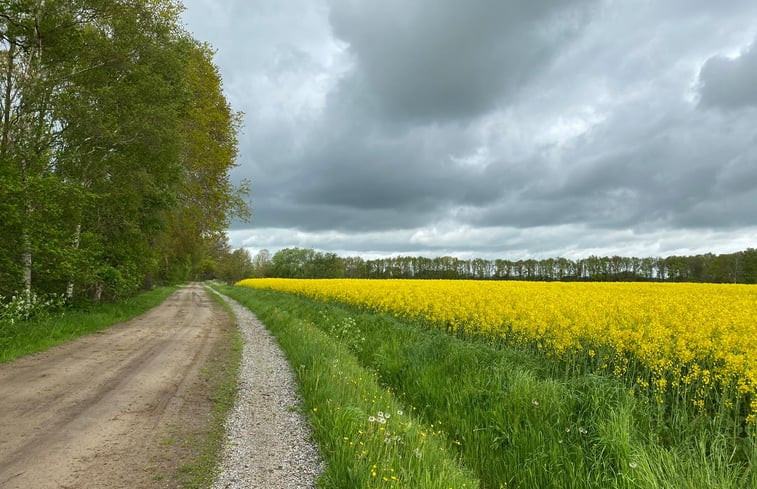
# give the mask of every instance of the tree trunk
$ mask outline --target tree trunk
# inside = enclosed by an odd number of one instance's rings
[[[93,298],[95,302],[100,302],[101,300],[102,294],[104,290],[104,285],[102,282],[98,282],[95,286],[94,295],[93,293]]]
[[[21,257],[22,271],[22,283],[24,290],[27,294],[31,294],[32,278],[32,263],[31,240],[28,232],[24,229],[22,239],[22,253]]]
[[[74,250],[78,250],[80,242],[81,232],[81,222],[76,227],[74,235],[73,246]],[[71,301],[73,297],[74,291],[74,284],[73,278],[68,282],[66,290],[65,297],[67,301]]]
[[[4,98],[2,119],[3,118],[2,134],[0,137],[0,157],[5,157],[9,150],[10,119],[12,99],[12,90],[15,50],[15,43],[11,41],[7,53],[7,64],[6,69]]]

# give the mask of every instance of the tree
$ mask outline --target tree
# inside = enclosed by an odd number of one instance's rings
[[[239,248],[221,258],[217,266],[216,277],[231,285],[243,279],[251,277],[254,270],[252,260],[248,251],[243,248]]]
[[[212,51],[180,29],[179,14],[182,5],[176,0],[0,0],[0,217],[0,230],[5,238],[0,245],[0,296],[17,290],[88,294],[95,298],[125,294],[156,280],[181,280],[205,274],[211,267],[213,246],[233,218],[248,218],[249,210],[244,200],[249,186],[233,187],[228,176],[236,155],[239,114],[233,113],[222,94],[220,77],[212,61]]]
[[[272,264],[272,256],[269,250],[263,249],[255,255],[252,261],[252,273],[250,276],[254,278],[260,278],[265,277],[269,275]]]

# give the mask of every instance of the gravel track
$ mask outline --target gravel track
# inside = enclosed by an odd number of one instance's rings
[[[304,416],[296,409],[300,402],[293,372],[274,338],[254,314],[229,297],[219,294],[230,306],[235,314],[244,342],[238,385],[238,398],[226,421],[227,440],[220,466],[221,472],[212,489],[242,489],[265,488],[297,489],[316,488],[316,480],[324,468],[316,446],[311,440],[311,432]]]

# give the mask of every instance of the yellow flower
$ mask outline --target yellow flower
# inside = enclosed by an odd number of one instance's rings
[[[401,318],[422,320],[444,329],[488,336],[540,352],[550,358],[558,358],[586,368],[599,368],[635,386],[634,396],[648,391],[648,398],[661,402],[668,396],[686,393],[700,410],[715,402],[745,403],[750,406],[748,415],[757,415],[757,405],[750,405],[757,393],[757,285],[669,283],[596,283],[418,280],[371,280],[333,279],[325,280],[249,279],[238,282],[241,286],[272,289],[298,294],[320,300],[336,300],[374,311],[390,313]],[[586,357],[602,359],[600,367],[592,367]]]

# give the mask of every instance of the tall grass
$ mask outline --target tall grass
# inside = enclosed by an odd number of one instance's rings
[[[160,304],[171,294],[177,290],[178,286],[156,288],[117,302],[86,306],[70,309],[41,318],[35,318],[25,321],[10,322],[0,321],[0,364],[22,356],[41,351],[86,334],[101,330],[119,322],[133,318]]]
[[[317,329],[357,358],[360,367],[375,372],[375,378],[398,402],[402,402],[439,440],[479,477],[482,488],[697,488],[757,488],[755,431],[733,435],[703,418],[693,420],[685,430],[672,434],[665,420],[676,416],[676,412],[660,413],[656,406],[635,398],[624,383],[611,376],[566,371],[551,364],[548,358],[531,350],[455,337],[422,325],[337,304],[327,304],[276,292],[240,288],[230,291],[268,322],[299,324],[299,331]],[[324,337],[318,342],[323,357],[306,368],[319,370],[321,382],[332,383],[335,350]],[[311,341],[297,332],[288,340],[294,344]],[[334,429],[321,419],[323,432]],[[319,435],[338,439],[339,433]],[[341,461],[349,465],[350,457]]]

